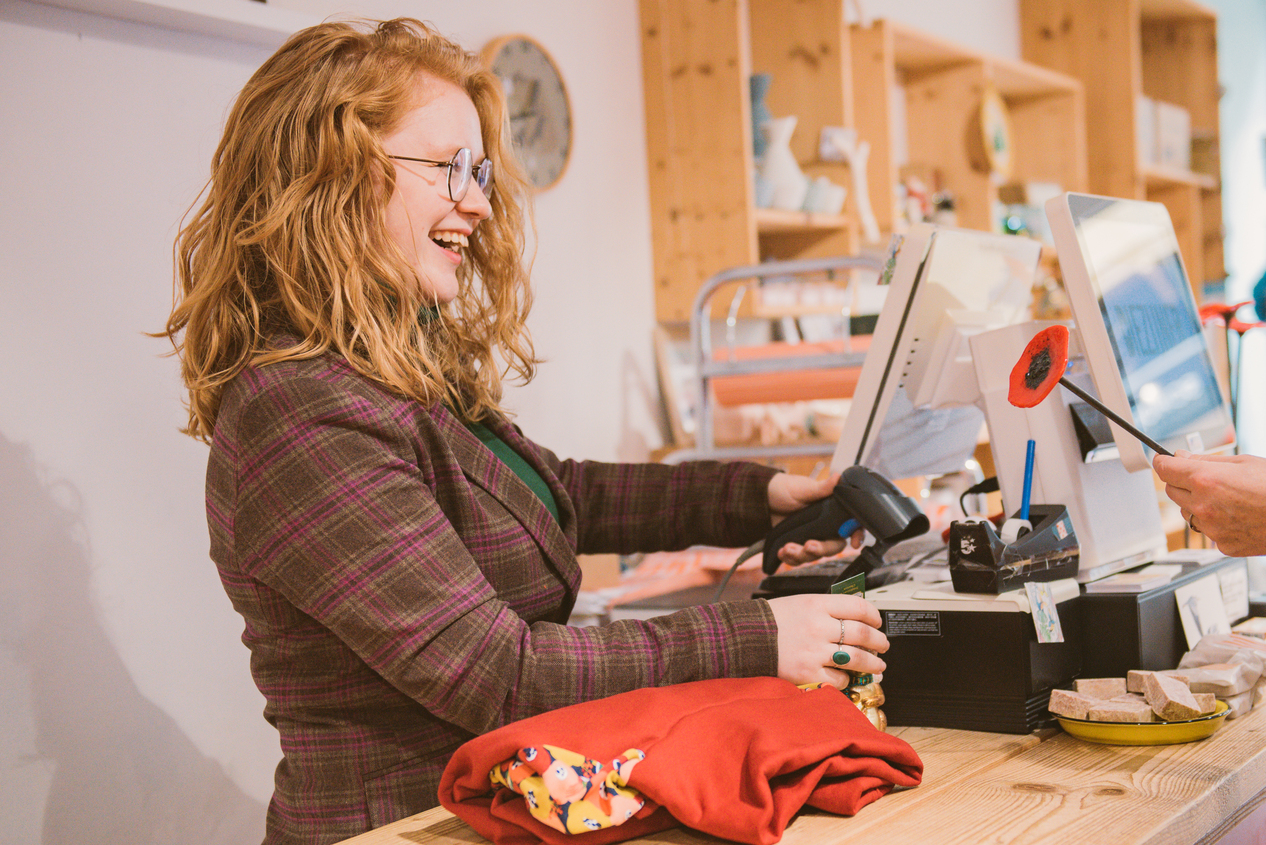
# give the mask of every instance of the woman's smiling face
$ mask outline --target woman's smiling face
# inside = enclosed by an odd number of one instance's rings
[[[396,186],[386,208],[385,224],[388,234],[406,256],[434,305],[450,302],[458,292],[457,271],[465,257],[468,240],[478,222],[491,216],[491,204],[472,177],[465,195],[456,203],[450,199],[448,187],[449,168],[396,159]],[[415,86],[415,107],[408,111],[395,129],[383,137],[382,145],[388,156],[403,156],[448,162],[463,148],[470,148],[475,166],[485,159],[478,113],[467,93],[451,83],[421,74]]]

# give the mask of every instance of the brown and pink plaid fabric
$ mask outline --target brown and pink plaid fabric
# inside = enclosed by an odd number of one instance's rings
[[[775,674],[776,628],[767,604],[753,600],[691,609],[657,620],[578,629],[565,625],[581,581],[575,554],[669,550],[696,544],[743,546],[761,537],[770,525],[766,489],[773,470],[749,464],[698,462],[678,466],[562,461],[502,419],[485,421],[546,479],[560,507],[561,525],[522,481],[442,406],[422,407],[359,375],[341,357],[331,356],[246,370],[225,391],[208,465],[207,504],[212,556],[230,599],[243,618],[254,678],[266,700],[265,717],[279,730],[283,754],[268,815],[267,843],[331,843],[435,805],[441,770],[458,746],[473,736],[547,710],[641,688],[705,679]]]

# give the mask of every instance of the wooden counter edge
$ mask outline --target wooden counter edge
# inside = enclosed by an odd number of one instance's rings
[[[986,733],[937,728],[893,727],[888,732],[909,742],[925,761],[924,783],[916,788],[894,792],[867,806],[862,812],[869,818],[897,813],[909,802],[924,800],[932,793],[938,792],[1022,753],[1060,732],[1053,730],[1024,735]],[[339,845],[486,845],[488,841],[442,807],[436,807],[346,840]],[[679,827],[639,841],[698,841],[698,834]]]
[[[1258,708],[1243,718],[1231,721],[1206,741],[1173,746],[1100,746],[1080,741],[1058,730],[1019,735],[922,728],[893,728],[890,732],[909,741],[926,763],[923,785],[913,789],[896,791],[867,806],[852,819],[808,811],[794,820],[784,833],[783,845],[818,845],[887,830],[914,811],[924,816],[943,798],[948,807],[980,784],[1005,783],[1017,776],[1032,785],[1034,776],[1048,783],[1052,795],[1076,786],[1084,789],[1079,772],[1043,768],[1042,758],[1084,752],[1088,767],[1116,773],[1118,761],[1125,756],[1144,758],[1146,772],[1121,772],[1127,783],[1135,777],[1154,792],[1147,797],[1173,799],[1174,810],[1128,841],[1142,845],[1179,843],[1214,843],[1243,821],[1266,812],[1266,708]],[[487,841],[443,808],[434,808],[350,839],[343,845],[483,845]],[[715,839],[678,827],[638,841],[677,845],[694,845]],[[1057,826],[1078,823],[1075,812],[1072,820],[1047,819]],[[969,822],[982,834],[979,819]],[[998,841],[1017,842],[1029,841],[1022,837]]]

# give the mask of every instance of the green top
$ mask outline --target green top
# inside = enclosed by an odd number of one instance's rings
[[[547,508],[557,522],[561,522],[556,500],[545,481],[537,471],[515,451],[492,431],[481,423],[462,420],[464,425],[525,483]]]

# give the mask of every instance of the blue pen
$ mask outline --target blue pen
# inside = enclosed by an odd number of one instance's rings
[[[1029,439],[1027,444],[1022,501],[1020,513],[1020,519],[1029,520],[1031,493],[1035,454],[1035,440]]]

